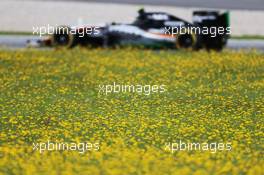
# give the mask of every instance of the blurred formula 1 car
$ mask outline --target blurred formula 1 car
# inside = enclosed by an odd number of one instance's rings
[[[203,48],[208,49],[221,50],[226,44],[230,33],[229,20],[229,16],[228,12],[220,14],[218,11],[197,11],[193,12],[193,22],[191,23],[167,13],[159,12],[146,12],[142,9],[138,11],[138,16],[134,22],[130,24],[114,23],[99,27],[84,26],[80,27],[70,27],[58,26],[56,32],[49,36],[45,39],[38,41],[41,45],[60,47],[64,47],[71,48],[77,45],[88,45],[92,47],[100,47],[131,46],[137,46],[149,48],[189,48],[197,50]],[[86,32],[83,31],[90,31]]]

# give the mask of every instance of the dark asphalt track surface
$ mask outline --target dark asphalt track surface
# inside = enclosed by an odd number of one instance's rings
[[[0,35],[0,49],[3,48],[9,48],[13,49],[26,48],[28,44],[27,42],[28,40],[35,41],[39,39],[39,37],[37,36],[9,35]],[[231,39],[228,41],[227,48],[228,48],[236,50],[243,49],[255,49],[259,50],[264,51],[264,40],[259,40],[255,39],[253,40],[235,39]]]

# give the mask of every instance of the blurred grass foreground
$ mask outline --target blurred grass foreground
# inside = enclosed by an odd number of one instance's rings
[[[77,48],[69,51],[63,50],[0,50],[0,174],[97,174],[148,174],[152,175],[177,174],[250,174],[259,175],[263,174],[264,100],[264,55],[256,52],[233,52],[225,51],[221,53],[209,52],[182,52],[138,50],[134,49],[114,50],[99,49],[91,50]],[[166,93],[146,95],[126,93],[103,95],[98,93],[98,84],[111,84],[115,82],[122,84],[164,84],[168,87]],[[42,153],[33,150],[32,143],[47,142],[100,142],[100,150],[87,152],[82,154],[76,151],[46,151]],[[213,153],[209,151],[180,151],[170,152],[165,150],[165,144],[169,142],[176,142],[180,140],[187,142],[220,142],[232,144],[232,150]]]

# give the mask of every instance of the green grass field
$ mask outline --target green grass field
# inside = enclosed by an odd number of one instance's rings
[[[263,174],[264,122],[264,55],[256,52],[237,52],[225,51],[221,53],[209,52],[190,52],[154,51],[130,49],[116,50],[97,49],[93,50],[77,48],[72,50],[0,50],[0,174],[79,174],[118,174],[123,175],[127,174],[136,175],[146,174],[153,175],[180,174],[248,174],[259,175]],[[124,84],[165,84],[167,92],[148,95],[134,93],[98,94],[98,84],[112,84],[113,82]],[[47,142],[100,142],[100,151],[89,151],[83,154],[76,151],[45,151],[41,153],[33,149],[32,143]],[[179,151],[172,152],[165,149],[166,143],[174,143],[180,140],[185,142],[214,143],[232,143],[232,151],[220,150],[213,153],[209,150]]]

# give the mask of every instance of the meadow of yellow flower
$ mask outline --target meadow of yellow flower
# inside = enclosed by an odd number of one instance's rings
[[[51,175],[56,174],[100,175],[109,174],[117,175],[134,174],[162,175],[171,174],[250,174],[259,175],[263,174],[264,122],[264,55],[257,52],[237,52],[225,51],[221,53],[211,52],[189,52],[157,51],[130,49],[87,49],[78,48],[71,50],[0,50],[0,174],[24,174],[28,175],[39,174]],[[167,92],[148,95],[134,93],[119,93],[105,95],[98,93],[98,84],[110,84],[114,82],[125,84],[165,84]],[[45,151],[41,153],[33,148],[32,143],[57,142],[71,142],[78,143],[83,142],[100,143],[100,150],[82,153],[75,151]],[[198,150],[192,151],[176,151],[172,152],[164,150],[166,143],[178,142],[180,140],[185,142],[214,143],[232,143],[232,150],[211,152]]]

